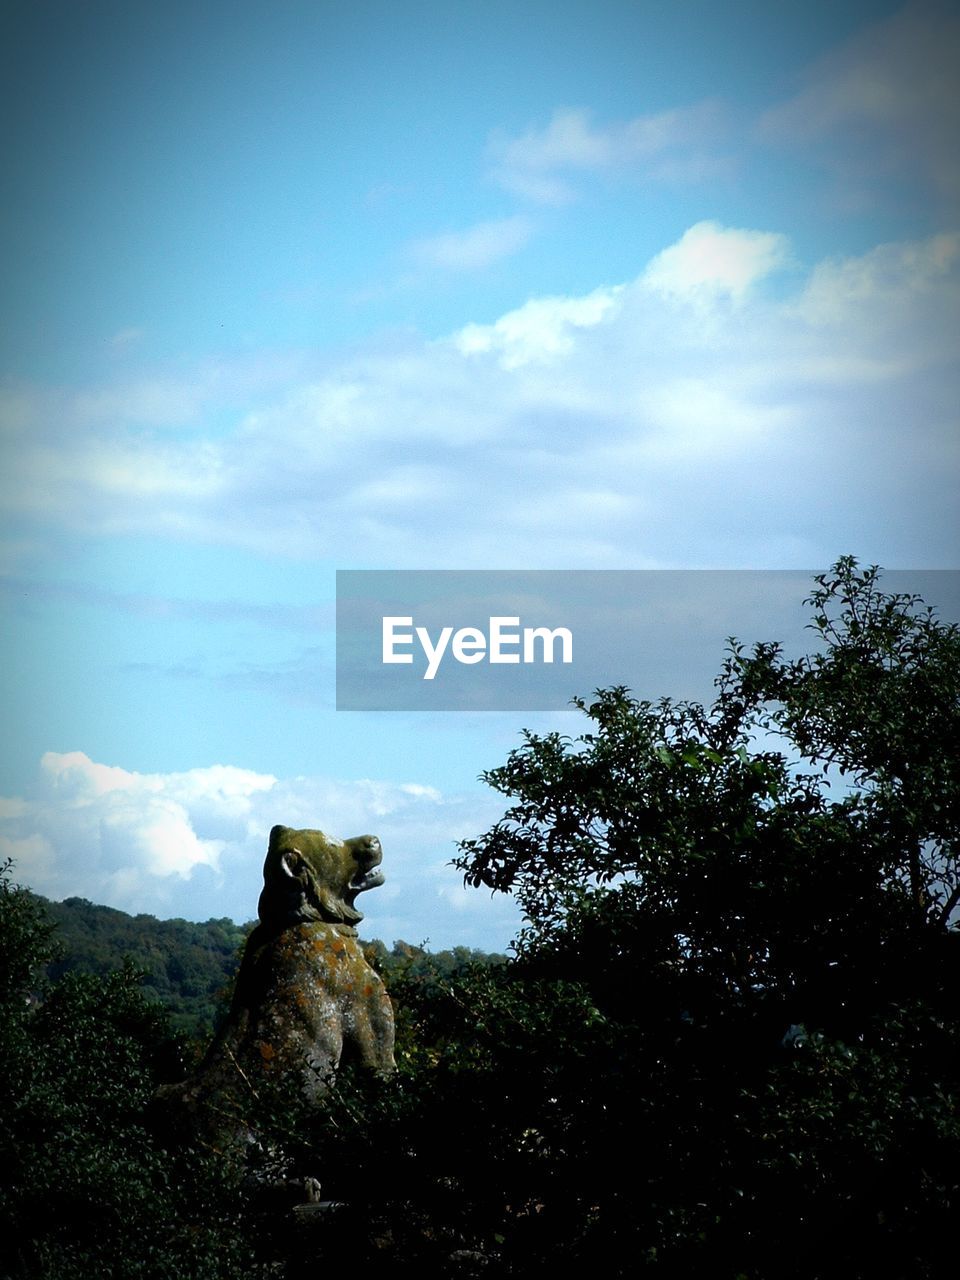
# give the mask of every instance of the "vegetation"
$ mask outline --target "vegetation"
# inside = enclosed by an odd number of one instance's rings
[[[4,1243],[0,1272],[4,1277],[84,1280],[94,1274],[135,1278],[188,1275],[209,1279],[239,1275],[248,1249],[235,1230],[245,1194],[237,1172],[204,1152],[169,1153],[148,1125],[148,1104],[159,1080],[176,1077],[183,1069],[179,1044],[170,1036],[162,1009],[142,995],[139,974],[128,966],[102,977],[72,972],[50,987],[40,973],[54,957],[51,926],[37,900],[10,882],[8,865],[0,878],[0,1239]]]
[[[818,581],[810,600],[819,650],[789,663],[775,644],[730,647],[713,706],[635,703],[623,688],[601,692],[584,710],[592,725],[577,741],[531,735],[487,780],[514,802],[487,836],[462,847],[460,863],[470,883],[515,893],[525,909],[520,966],[530,975],[578,980],[598,1011],[603,1029],[590,1056],[592,1089],[569,1080],[569,1107],[554,1130],[572,1156],[567,1190],[575,1186],[575,1159],[590,1153],[591,1203],[580,1212],[581,1240],[567,1238],[567,1254],[604,1247],[624,1269],[635,1255],[663,1274],[727,1276],[935,1275],[942,1255],[941,1226],[957,1210],[960,938],[957,934],[960,688],[960,632],[939,622],[916,598],[883,594],[877,573],[845,560]],[[617,1174],[616,1152],[631,1154],[628,1184]]]
[[[72,971],[103,977],[113,970],[123,957],[142,973],[144,992],[169,1008],[173,1030],[202,1040],[210,1035],[237,967],[239,952],[253,924],[237,925],[228,918],[212,919],[200,924],[180,919],[160,920],[148,914],[132,915],[76,897],[57,903],[40,900],[49,919],[56,925],[60,952],[45,968],[46,977],[55,981]]]
[[[517,895],[526,920],[511,963],[438,965],[416,948],[377,949],[399,1013],[398,1073],[388,1082],[342,1072],[326,1107],[311,1115],[282,1093],[260,1099],[261,1152],[281,1152],[290,1173],[320,1177],[324,1195],[345,1203],[304,1230],[266,1208],[224,1156],[166,1151],[145,1117],[152,1083],[172,1076],[170,1040],[129,974],[61,980],[32,1008],[24,1000],[50,941],[34,901],[6,885],[0,903],[2,1165],[8,1180],[0,1239],[23,1238],[18,1275],[89,1275],[314,1275],[322,1266],[389,1267],[395,1276],[536,1276],[586,1261],[614,1275],[756,1280],[946,1276],[950,1224],[960,1206],[959,822],[960,636],[914,598],[884,593],[878,572],[844,559],[811,592],[814,653],[789,662],[776,644],[730,645],[711,705],[638,702],[622,687],[577,702],[588,723],[578,738],[530,734],[486,780],[507,798],[506,815],[482,838],[462,844],[458,862],[469,884]],[[77,1211],[58,1211],[59,1161]],[[195,1189],[203,1182],[210,1211],[198,1220]],[[97,1083],[82,1073],[90,1048]]]
[[[227,917],[199,923],[179,919],[161,920],[143,913],[136,916],[77,897],[54,903],[37,895],[29,895],[50,927],[54,927],[56,943],[52,957],[43,965],[42,976],[52,983],[73,972],[106,978],[123,960],[142,975],[141,984],[145,996],[161,1003],[169,1011],[171,1031],[199,1044],[207,1041],[227,1005],[242,949],[254,922],[238,925]],[[460,946],[434,953],[399,939],[391,948],[376,939],[363,945],[372,964],[387,977],[402,970],[407,979],[428,986],[472,964],[500,964],[506,957]]]

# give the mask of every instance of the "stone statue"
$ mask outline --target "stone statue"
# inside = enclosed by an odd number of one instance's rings
[[[166,1103],[178,1099],[209,1136],[231,1129],[230,1119],[266,1080],[294,1081],[308,1101],[315,1101],[325,1093],[340,1062],[350,1059],[381,1073],[393,1070],[394,1023],[391,1002],[379,975],[368,965],[358,941],[355,925],[363,916],[353,905],[359,893],[383,884],[381,842],[370,834],[342,841],[318,831],[275,826],[271,832],[258,908],[260,922],[247,940],[229,1013],[197,1074],[184,1084],[161,1090]]]

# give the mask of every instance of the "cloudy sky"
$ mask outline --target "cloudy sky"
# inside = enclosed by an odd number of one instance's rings
[[[448,864],[457,838],[477,834],[503,811],[477,775],[502,761],[522,725],[572,727],[570,716],[337,713],[333,708],[336,568],[821,569],[846,552],[891,568],[958,567],[957,309],[959,260],[958,5],[688,0],[437,0],[42,2],[8,6],[0,83],[3,147],[0,360],[4,735],[0,784],[0,854],[15,857],[17,878],[54,898],[77,894],[129,910],[197,918],[253,915],[266,836],[273,823],[382,835],[388,884],[364,901],[367,936],[502,948],[516,927],[511,904],[464,891]]]

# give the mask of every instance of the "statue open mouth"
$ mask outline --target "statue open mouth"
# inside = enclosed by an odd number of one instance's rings
[[[386,878],[377,865],[353,878],[349,886],[351,892],[355,895],[383,884]]]

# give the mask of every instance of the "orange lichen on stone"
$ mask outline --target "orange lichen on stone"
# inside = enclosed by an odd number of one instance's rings
[[[180,1088],[184,1096],[209,1099],[211,1128],[217,1127],[226,1099],[246,1102],[259,1072],[290,1074],[310,1101],[325,1093],[344,1053],[381,1073],[394,1070],[394,1027],[391,1003],[381,980],[364,955],[354,928],[361,915],[353,905],[356,895],[382,883],[380,841],[369,835],[341,842],[316,831],[275,827],[271,833],[259,906],[260,923],[248,940],[235,986],[231,1010],[196,1077]]]

